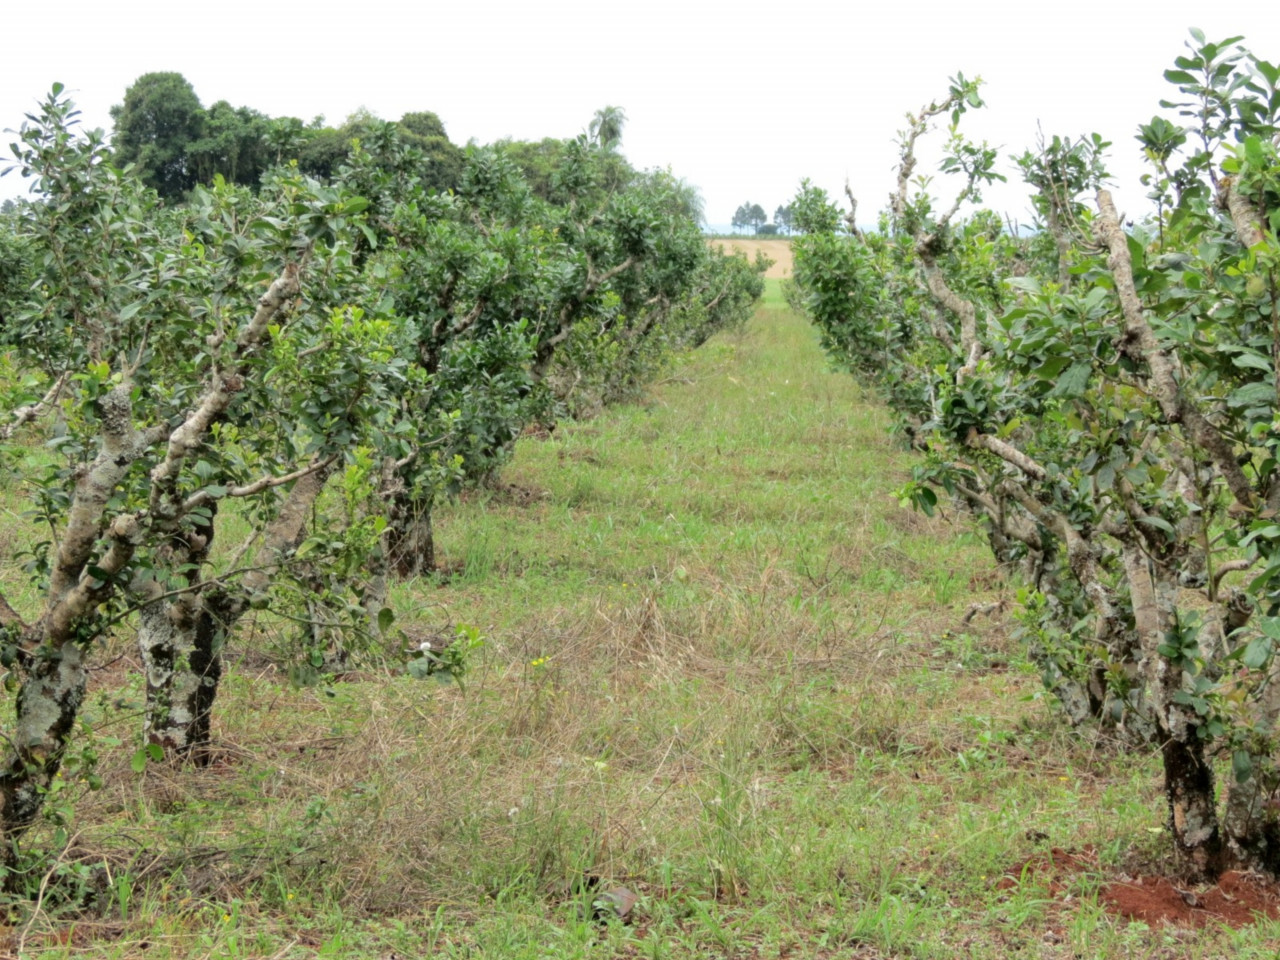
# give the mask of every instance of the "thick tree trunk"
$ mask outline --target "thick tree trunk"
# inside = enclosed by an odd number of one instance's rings
[[[1267,757],[1253,757],[1253,769],[1247,777],[1233,779],[1228,788],[1223,824],[1229,850],[1235,862],[1246,868],[1263,871],[1274,877],[1280,876],[1280,814],[1271,803],[1273,787],[1258,775],[1257,764],[1269,761]],[[1280,714],[1280,684],[1264,679],[1256,707],[1259,732],[1273,737]],[[1227,615],[1224,626],[1231,625]]]
[[[285,554],[301,541],[310,510],[334,470],[332,460],[297,479],[266,533],[252,569],[233,588],[216,582],[198,583],[198,569],[190,574],[192,590],[177,597],[148,604],[140,612],[138,644],[148,683],[144,731],[148,742],[161,745],[176,760],[206,761],[211,737],[211,716],[222,673],[221,652],[227,638],[250,606],[253,597],[266,591]],[[173,554],[174,561],[203,565],[214,536],[216,511],[207,525],[200,527],[200,540]]]
[[[1230,785],[1223,817],[1228,849],[1234,862],[1246,868],[1264,872],[1273,877],[1280,876],[1280,823],[1275,810],[1270,808],[1271,791],[1265,788],[1257,776],[1252,774],[1242,780],[1237,780]]]
[[[1171,827],[1177,850],[1184,858],[1192,878],[1199,882],[1216,880],[1224,867],[1224,850],[1214,802],[1215,792],[1213,772],[1204,755],[1204,743],[1192,730],[1189,737],[1167,736],[1162,746],[1166,796],[1169,804]]]
[[[85,692],[87,675],[84,651],[76,643],[66,643],[56,650],[31,655],[36,658],[18,694],[15,726],[8,737],[10,750],[6,765],[0,772],[0,867],[12,867],[17,840],[39,813],[45,796],[58,771]]]
[[[218,620],[211,597],[193,605],[157,603],[142,609],[140,616],[138,643],[147,681],[144,734],[148,742],[162,746],[168,754],[204,762],[210,738],[212,709],[222,674],[221,650],[228,626]]]
[[[23,678],[17,699],[15,729],[6,737],[8,750],[0,770],[0,864],[11,865],[16,842],[39,812],[51,782],[59,770],[86,689],[85,647],[104,630],[97,609],[115,593],[115,580],[129,565],[142,535],[137,516],[123,514],[108,521],[105,507],[135,460],[161,436],[157,429],[141,433],[133,427],[131,401],[132,383],[126,379],[98,401],[103,432],[99,452],[77,481],[40,619],[28,627],[0,597],[0,623],[18,647],[18,669]]]

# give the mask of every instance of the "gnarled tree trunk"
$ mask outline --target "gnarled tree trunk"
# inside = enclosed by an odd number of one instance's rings
[[[335,458],[328,458],[298,476],[274,520],[269,524],[253,566],[235,585],[217,581],[199,583],[199,569],[213,540],[215,512],[199,538],[188,539],[183,562],[197,565],[188,575],[191,590],[176,597],[157,599],[142,608],[138,636],[139,649],[147,676],[147,705],[144,728],[148,741],[162,746],[177,759],[206,760],[211,734],[211,713],[222,674],[221,650],[241,617],[251,608],[254,598],[269,589],[272,578],[304,536],[308,514],[334,470]]]
[[[1184,689],[1183,671],[1178,661],[1159,650],[1179,634],[1175,604],[1178,586],[1173,578],[1160,575],[1160,570],[1137,543],[1124,543],[1123,558],[1147,680],[1146,688],[1160,736],[1171,831],[1176,846],[1194,880],[1214,881],[1225,867],[1225,848],[1217,817],[1213,772],[1205,753],[1206,742],[1200,735],[1200,719],[1191,705],[1179,702],[1177,695]]]

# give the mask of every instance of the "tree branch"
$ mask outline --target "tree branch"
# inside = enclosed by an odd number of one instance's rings
[[[1131,359],[1148,367],[1152,391],[1167,422],[1183,424],[1196,444],[1206,451],[1219,469],[1234,497],[1244,508],[1253,509],[1254,495],[1250,482],[1237,462],[1231,446],[1198,409],[1181,395],[1173,361],[1159,343],[1147,320],[1134,283],[1132,263],[1126,237],[1121,228],[1110,192],[1101,188],[1096,192],[1100,215],[1094,225],[1097,238],[1109,249],[1108,266],[1112,273],[1125,324],[1119,347]]]
[[[1228,213],[1239,240],[1246,248],[1251,248],[1265,241],[1265,235],[1261,227],[1261,215],[1253,203],[1236,189],[1235,177],[1226,177],[1219,183],[1216,199],[1217,206]]]
[[[64,371],[55,380],[41,400],[36,403],[21,407],[13,411],[10,422],[0,428],[0,440],[8,440],[18,428],[43,416],[52,404],[56,402],[58,396],[69,378],[69,371]]]
[[[245,497],[254,495],[263,491],[290,483],[311,473],[329,466],[337,459],[335,454],[323,460],[316,461],[287,475],[263,477],[253,483],[228,489],[225,498]],[[202,489],[185,500],[182,506],[182,513],[187,513],[214,500],[206,489]]]
[[[986,450],[1019,469],[1026,474],[1039,481],[1044,481],[1048,475],[1046,469],[1025,453],[993,435],[980,433],[975,429],[971,429],[967,439],[968,446]]]
[[[196,407],[168,436],[168,447],[164,459],[151,470],[151,491],[148,509],[152,517],[168,521],[179,515],[176,486],[183,463],[188,454],[199,448],[210,426],[230,405],[234,396],[243,386],[242,373],[237,367],[230,372],[215,375]],[[300,289],[298,265],[290,262],[260,299],[254,315],[236,339],[236,355],[241,360],[265,338],[269,324]]]

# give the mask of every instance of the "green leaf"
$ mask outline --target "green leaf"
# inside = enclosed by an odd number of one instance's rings
[[[1171,70],[1164,71],[1164,76],[1167,81],[1178,84],[1194,84],[1197,82],[1195,77],[1183,70]]]
[[[408,664],[407,669],[410,676],[419,680],[425,679],[433,673],[434,666],[433,662],[426,657],[422,657],[411,660]]]
[[[1059,377],[1055,386],[1050,392],[1050,396],[1058,396],[1072,398],[1081,396],[1085,393],[1092,370],[1092,364],[1083,362],[1076,362]]]
[[[1244,783],[1253,775],[1253,764],[1252,757],[1247,750],[1237,749],[1232,753],[1232,768],[1237,783]]]
[[[1246,160],[1251,164],[1255,166],[1262,166],[1265,162],[1265,155],[1260,138],[1256,136],[1248,136],[1244,142],[1244,151]]]
[[[150,759],[156,762],[161,762],[164,758],[164,749],[160,744],[150,743],[146,745],[145,750]]]
[[[1133,265],[1135,269],[1141,269],[1145,263],[1145,248],[1142,242],[1131,234],[1125,234],[1127,245]]]
[[[1122,472],[1126,479],[1133,485],[1138,486],[1146,483],[1150,479],[1145,464],[1139,464],[1136,466],[1125,468]]]
[[[130,762],[130,767],[134,773],[140,774],[145,770],[147,763],[147,753],[145,748],[139,748],[132,756]]]
[[[389,630],[395,619],[395,612],[389,607],[384,607],[379,612],[377,616],[377,620],[379,631],[383,633]]]
[[[1139,522],[1159,530],[1171,537],[1175,537],[1175,531],[1172,525],[1160,517],[1150,515],[1139,518]]]
[[[1062,370],[1067,367],[1070,362],[1070,358],[1065,356],[1052,356],[1045,361],[1034,373],[1037,378],[1047,380],[1055,379]]]
[[[1271,654],[1273,644],[1271,638],[1265,637],[1256,637],[1247,645],[1241,658],[1241,662],[1250,669],[1259,669],[1265,665]]]
[[[1227,401],[1230,406],[1237,408],[1268,405],[1274,402],[1276,398],[1276,393],[1274,385],[1260,382],[1246,384],[1228,395]]]
[[[1250,351],[1240,353],[1233,357],[1232,362],[1234,366],[1247,369],[1256,369],[1267,373],[1271,373],[1271,365],[1268,359],[1261,354]]]

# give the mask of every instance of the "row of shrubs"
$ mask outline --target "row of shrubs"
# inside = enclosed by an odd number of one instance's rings
[[[896,413],[901,436],[925,455],[902,496],[923,510],[958,509],[979,517],[998,560],[1023,572],[1021,629],[1045,682],[1071,723],[1125,749],[1157,750],[1163,761],[1171,834],[1190,874],[1211,879],[1232,864],[1280,873],[1279,768],[1274,760],[1280,689],[1274,679],[1280,628],[1280,283],[1280,67],[1248,53],[1235,37],[1215,44],[1194,30],[1187,51],[1167,73],[1176,119],[1158,115],[1136,131],[1150,171],[1141,179],[1153,212],[1123,225],[1107,187],[1106,144],[1098,135],[1044,140],[1014,160],[1033,194],[1039,230],[1014,236],[988,210],[962,215],[997,178],[997,151],[958,132],[963,114],[983,106],[978,84],[958,75],[945,96],[908,115],[901,137],[898,188],[876,231],[863,234],[818,190],[806,185],[793,205],[797,222],[794,301],[813,318],[833,359],[880,389]],[[937,117],[951,125],[942,173],[956,178],[958,199],[943,209],[914,176],[917,143]]]
[[[74,105],[55,87],[12,147],[22,176],[33,179],[33,199],[0,222],[0,321],[6,349],[0,391],[9,416],[0,432],[10,489],[29,498],[33,526],[22,558],[33,588],[0,603],[0,657],[15,697],[5,706],[5,756],[0,771],[0,848],[11,887],[19,876],[18,844],[60,775],[96,778],[91,750],[69,752],[95,648],[120,629],[136,630],[146,684],[145,750],[157,757],[202,759],[226,647],[251,609],[299,624],[301,676],[314,675],[366,643],[393,642],[396,613],[388,604],[388,579],[434,570],[433,506],[502,467],[524,429],[634,396],[674,353],[744,321],[763,290],[763,265],[711,249],[700,234],[697,194],[667,172],[634,172],[613,149],[584,137],[562,143],[554,170],[535,193],[507,148],[469,147],[454,190],[437,190],[429,159],[393,125],[370,121],[333,178],[318,181],[287,161],[264,172],[256,188],[215,179],[171,203],[162,202],[129,165],[118,169],[101,132],[78,132]]]

